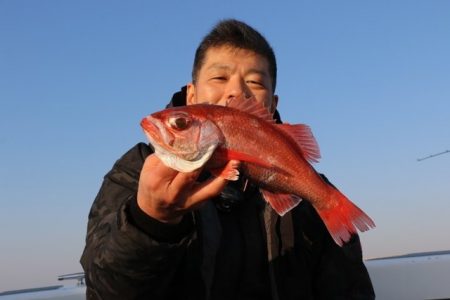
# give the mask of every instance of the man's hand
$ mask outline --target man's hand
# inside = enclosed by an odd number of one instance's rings
[[[186,212],[194,209],[207,200],[218,195],[227,184],[227,180],[220,177],[213,178],[201,183],[195,182],[202,171],[201,169],[186,173],[181,173],[166,166],[153,154],[147,158],[141,171],[138,190],[137,199],[138,206],[146,213],[152,217],[162,222],[173,223],[178,223]],[[228,164],[238,165],[238,161],[231,161]]]

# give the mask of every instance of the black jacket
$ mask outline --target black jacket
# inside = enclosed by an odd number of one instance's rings
[[[80,260],[86,274],[87,299],[239,299],[327,299],[375,299],[371,282],[362,260],[361,248],[358,235],[341,248],[335,244],[318,215],[307,201],[303,201],[289,213],[280,219],[262,199],[256,187],[249,186],[243,193],[241,186],[231,184],[224,191],[221,196],[206,203],[201,209],[185,216],[179,225],[163,224],[144,214],[135,203],[139,174],[145,159],[153,151],[149,146],[139,143],[118,160],[107,175],[90,211],[85,250]]]

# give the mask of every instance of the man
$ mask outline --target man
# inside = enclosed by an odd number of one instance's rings
[[[187,173],[180,173],[165,166],[153,153],[150,147],[141,143],[122,156],[106,176],[90,212],[85,249],[81,261],[86,273],[87,299],[323,299],[374,299],[373,289],[366,269],[363,263],[359,238],[355,236],[341,248],[335,244],[314,209],[305,201],[283,217],[277,216],[269,206],[265,204],[255,186],[242,184],[246,180],[230,183],[223,179],[211,177],[202,169]],[[225,20],[217,25],[203,40],[196,52],[191,83],[174,95],[171,105],[190,105],[206,102],[224,106],[229,100],[250,98],[263,104],[280,121],[276,109],[278,98],[274,93],[276,84],[276,61],[272,48],[258,32],[244,23],[234,20]],[[230,164],[239,164],[233,160]]]

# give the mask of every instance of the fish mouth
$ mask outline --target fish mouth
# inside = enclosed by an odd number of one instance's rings
[[[163,121],[150,115],[146,117],[141,121],[141,125],[150,143],[154,148],[155,152],[162,153],[166,155],[174,155],[178,156],[183,157],[189,160],[196,160],[198,155],[196,151],[186,149],[185,151],[178,149],[174,149],[174,145],[176,138],[166,127]]]
[[[164,127],[161,121],[151,116],[146,116],[141,122],[141,126],[144,130],[144,132],[150,142],[154,147],[159,146],[165,148],[168,148],[164,146],[169,144],[169,146],[173,144],[174,139],[168,131]]]

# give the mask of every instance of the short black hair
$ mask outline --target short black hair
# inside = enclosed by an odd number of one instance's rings
[[[250,26],[243,22],[233,19],[227,19],[219,22],[203,39],[196,50],[192,73],[192,81],[195,83],[198,73],[204,62],[207,50],[212,47],[229,46],[242,49],[250,50],[262,56],[267,59],[269,68],[269,74],[272,80],[272,88],[275,92],[277,69],[276,60],[274,52],[267,40],[260,33]]]

